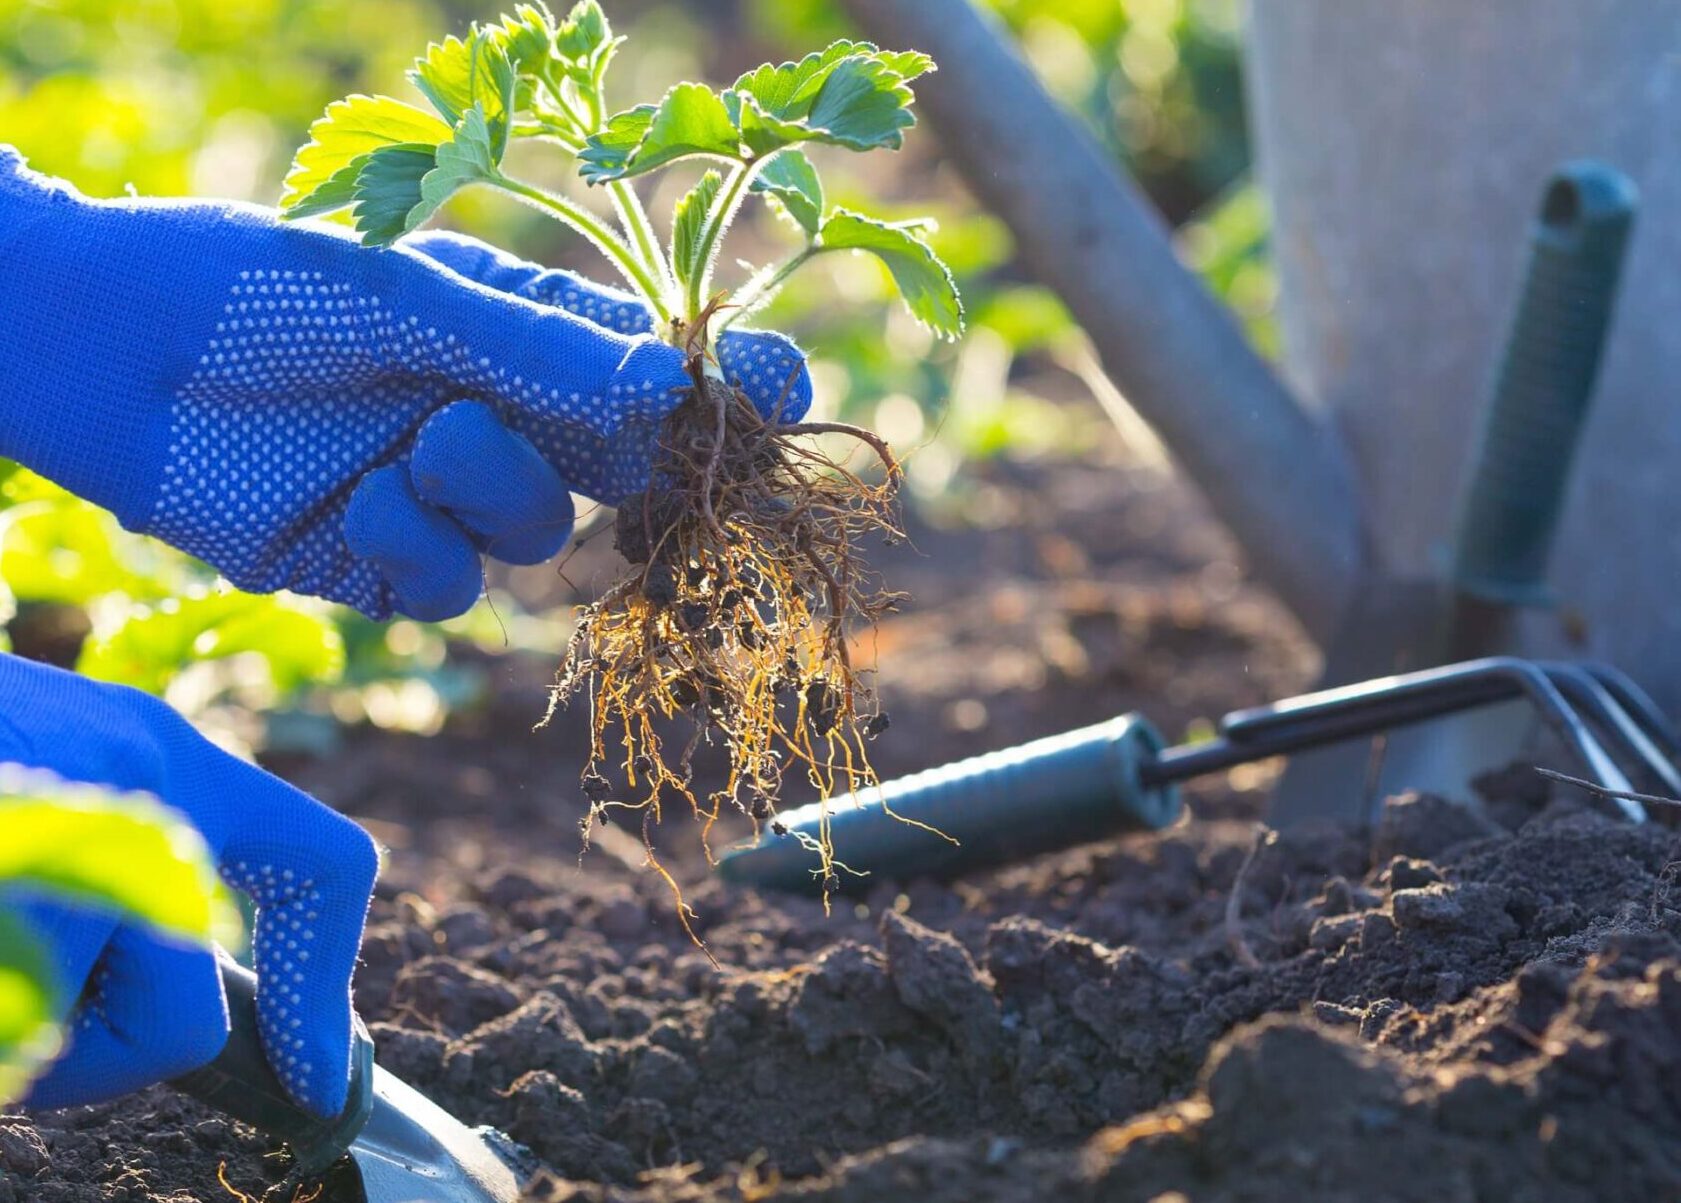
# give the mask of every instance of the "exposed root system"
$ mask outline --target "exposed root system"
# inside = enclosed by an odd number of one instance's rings
[[[783,784],[809,786],[820,798],[874,784],[866,743],[887,726],[848,640],[896,605],[858,554],[864,536],[900,539],[894,502],[902,472],[887,444],[868,431],[838,423],[785,424],[762,416],[748,399],[707,372],[704,356],[691,352],[692,392],[666,423],[650,490],[627,500],[616,515],[616,547],[633,569],[581,613],[550,706],[588,695],[593,745],[582,788],[591,805],[585,833],[613,807],[641,811],[650,864],[671,882],[654,851],[652,833],[668,804],[681,801],[703,825],[703,842],[727,806],[737,808],[759,826],[774,823]],[[867,480],[819,446],[818,435],[846,435],[869,446],[886,469],[883,481]],[[703,794],[695,786],[695,760],[709,748],[721,749],[727,761],[723,786]],[[832,887],[837,873],[826,825],[814,849],[814,870]]]

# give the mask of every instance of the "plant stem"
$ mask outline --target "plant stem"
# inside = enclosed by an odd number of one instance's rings
[[[720,334],[727,329],[740,317],[747,315],[771,298],[798,269],[828,248],[809,243],[749,294],[734,306],[718,327]]]
[[[644,207],[631,185],[627,181],[619,180],[609,184],[609,192],[622,224],[631,237],[646,268],[659,279],[662,298],[673,287],[674,279],[670,266]]]
[[[722,235],[733,219],[745,195],[746,186],[761,164],[744,163],[733,168],[724,188],[707,221],[698,244],[696,259],[698,269],[691,274],[688,284],[685,318],[692,323],[701,312],[704,298],[710,287],[717,252]]]
[[[548,210],[580,232],[610,259],[648,303],[662,323],[669,322],[671,316],[659,285],[631,248],[610,226],[596,215],[577,203],[498,173],[489,181],[535,206]]]
[[[550,121],[540,119],[536,121],[514,123],[511,128],[511,132],[515,137],[534,139],[554,142],[575,155],[581,149],[584,143],[567,129]]]
[[[615,181],[607,187],[622,228],[628,234],[645,272],[658,279],[656,310],[663,314],[666,296],[673,286],[674,277],[646,212],[634,190],[626,181]],[[578,89],[578,96],[585,106],[585,114],[579,114],[568,100],[560,83],[553,78],[552,66],[540,76],[545,88],[576,140],[572,148],[575,154],[582,147],[587,137],[601,129],[605,107],[599,75],[594,79],[591,87]]]

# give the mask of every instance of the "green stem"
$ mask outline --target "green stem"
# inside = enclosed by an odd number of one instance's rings
[[[703,306],[703,300],[710,288],[719,243],[723,233],[729,226],[745,196],[747,185],[757,168],[758,164],[744,163],[733,169],[701,235],[695,261],[700,269],[691,274],[688,284],[685,318],[691,323],[698,317]]]
[[[512,134],[517,137],[554,142],[573,154],[581,150],[583,145],[582,141],[563,127],[542,119],[536,121],[516,122],[511,127]]]
[[[721,335],[739,318],[749,314],[778,290],[800,268],[827,248],[812,244],[808,244],[749,294],[735,305],[719,325],[718,331]]]
[[[674,276],[646,211],[631,185],[626,181],[619,180],[609,184],[609,193],[622,224],[630,235],[647,269],[659,279],[662,298],[673,285]]]
[[[672,287],[673,275],[646,212],[631,186],[626,181],[615,181],[607,188],[622,227],[628,234],[645,272],[657,278],[660,301],[655,304],[656,311],[664,313],[664,298]],[[552,102],[575,133],[577,140],[573,153],[581,149],[587,136],[600,131],[604,109],[600,77],[595,77],[590,88],[577,90],[586,110],[585,114],[579,114],[567,100],[564,89],[554,77],[551,65],[540,77]]]
[[[498,173],[489,182],[538,207],[549,211],[576,229],[607,256],[649,304],[661,323],[669,323],[671,315],[659,285],[628,244],[602,219],[577,203]]]

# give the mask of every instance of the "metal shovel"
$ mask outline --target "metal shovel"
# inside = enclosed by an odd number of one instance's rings
[[[359,1017],[354,1020],[350,1099],[342,1115],[326,1122],[299,1109],[275,1076],[262,1049],[257,1022],[255,976],[218,949],[222,981],[229,1008],[231,1032],[223,1051],[211,1064],[173,1080],[170,1086],[289,1144],[295,1158],[294,1179],[317,1177],[347,1152],[358,1170],[367,1203],[517,1203],[523,1177],[520,1147],[490,1128],[470,1129],[409,1086],[373,1063],[373,1045]]]
[[[1529,263],[1457,520],[1443,580],[1372,579],[1362,587],[1326,657],[1321,686],[1332,687],[1473,657],[1498,654],[1508,648],[1511,623],[1518,609],[1551,605],[1545,574],[1577,444],[1585,424],[1637,201],[1633,184],[1608,165],[1584,161],[1564,165],[1548,181],[1531,234]],[[1292,759],[1274,795],[1269,817],[1278,827],[1318,818],[1360,819],[1363,808],[1405,788],[1465,797],[1473,772],[1522,757],[1535,723],[1522,707],[1506,706],[1400,733],[1382,745],[1350,744]]]

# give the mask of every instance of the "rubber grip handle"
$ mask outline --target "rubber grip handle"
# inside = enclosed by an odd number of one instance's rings
[[[1565,498],[1571,467],[1590,404],[1637,202],[1635,185],[1618,171],[1594,161],[1565,164],[1549,181],[1532,235],[1528,268],[1457,520],[1452,551],[1451,582],[1457,590],[1481,601],[1510,606],[1546,604],[1551,598],[1546,586],[1547,565]]]
[[[957,762],[832,799],[825,808],[836,860],[843,864],[834,887],[844,894],[867,890],[881,878],[946,877],[1100,839],[1123,831],[1162,828],[1177,820],[1181,802],[1174,786],[1145,786],[1141,772],[1165,747],[1161,735],[1145,718],[1134,713],[1075,731]],[[757,844],[725,854],[718,867],[719,876],[734,882],[790,892],[819,893],[823,888],[817,852],[825,806],[815,803],[780,815],[786,835],[767,830]]]
[[[175,1089],[287,1143],[293,1151],[298,1175],[317,1175],[346,1153],[372,1112],[373,1045],[361,1018],[353,1015],[351,1073],[348,1102],[343,1113],[335,1119],[323,1120],[299,1107],[273,1072],[261,1041],[256,1003],[257,978],[219,947],[216,953],[229,1014],[230,1032],[225,1046],[214,1062],[169,1081]]]

